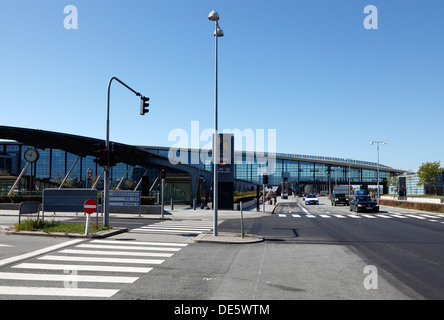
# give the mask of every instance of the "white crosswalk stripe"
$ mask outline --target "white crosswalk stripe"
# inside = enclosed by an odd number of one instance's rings
[[[363,213],[355,214],[312,214],[308,213],[306,214],[278,214],[277,216],[281,218],[288,218],[292,217],[297,218],[305,217],[310,218],[329,218],[333,217],[341,219],[352,218],[357,219],[361,218],[376,219],[381,218],[386,219],[390,219],[397,218],[402,219],[415,218],[421,220],[433,222],[439,222],[444,223],[443,218],[444,220],[444,215],[435,215],[435,216],[423,214],[405,214],[407,213],[399,214],[388,213],[386,214],[361,214]]]
[[[211,231],[213,228],[213,220],[170,220],[168,221],[164,221],[152,224],[135,229],[134,229],[129,232],[143,233],[166,234],[179,234],[183,235],[196,236],[202,233]],[[223,222],[223,220],[219,220],[218,223],[219,224]]]
[[[75,243],[75,247],[62,248],[35,258],[34,261],[28,261],[12,265],[10,269],[0,272],[0,295],[17,296],[32,296],[41,297],[45,296],[58,297],[65,296],[83,298],[109,298],[121,290],[115,286],[133,283],[138,280],[141,274],[146,274],[189,244],[183,243],[171,243],[112,240],[92,240],[84,243]],[[94,283],[101,283],[101,289],[94,288]],[[37,286],[39,282],[48,282],[46,286]],[[78,283],[82,284],[80,289]]]

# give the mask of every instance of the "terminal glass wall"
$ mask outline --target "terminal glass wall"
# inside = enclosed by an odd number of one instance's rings
[[[283,158],[278,157],[271,159],[269,153],[258,158],[253,153],[235,152],[235,178],[261,185],[263,173],[267,172],[269,176],[269,185],[279,186],[283,177],[288,178],[288,183],[295,185],[314,184],[321,185],[348,184],[349,180],[351,184],[366,184],[375,185],[377,178],[377,169],[358,168],[358,161],[352,161],[350,167],[347,162],[340,164],[319,163],[311,161],[292,160],[290,156]],[[44,150],[39,149],[40,158],[33,168],[33,176],[36,181],[44,181],[57,188],[78,157],[78,156],[61,150],[48,148]],[[0,172],[13,176],[17,176],[25,166],[24,152],[31,147],[17,143],[0,143]],[[120,188],[129,190],[136,186],[143,174],[147,174],[152,185],[158,174],[158,170],[154,169],[148,170],[140,167],[130,168],[127,164],[119,163],[111,171],[111,187],[115,188],[129,168],[128,172]],[[101,175],[104,169],[96,164],[92,156],[81,157],[72,172],[67,182],[67,186],[78,187],[86,187],[88,167],[92,169],[92,179],[88,179],[88,187]],[[211,151],[201,151],[193,150],[186,153],[185,158],[190,164],[209,171],[213,171],[212,155]],[[168,157],[168,150],[160,148],[152,148],[147,150]],[[379,183],[382,184],[390,171],[385,171],[382,165],[380,169]],[[99,190],[103,189],[103,174],[97,187]],[[275,164],[274,171],[267,167],[266,162]],[[26,177],[31,175],[31,165],[23,176]],[[171,190],[172,193],[177,193],[177,190]]]

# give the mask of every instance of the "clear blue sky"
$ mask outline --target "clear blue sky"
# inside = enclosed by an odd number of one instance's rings
[[[191,121],[200,121],[200,131],[214,127],[214,24],[207,19],[208,13],[215,8],[221,15],[220,24],[226,36],[219,40],[219,129],[277,129],[277,152],[339,157],[376,161],[376,146],[369,145],[370,140],[387,140],[387,145],[381,146],[380,162],[396,168],[416,170],[422,162],[440,160],[444,167],[443,137],[444,133],[444,2],[440,0],[365,0],[277,0],[273,1],[149,0],[110,1],[98,0],[2,0],[0,4],[0,125],[26,127],[101,138],[105,139],[106,91],[109,78],[116,76],[151,99],[149,115],[139,116],[139,98],[118,84],[112,84],[110,140],[128,144],[170,146],[176,142],[168,140],[169,131],[179,128],[191,133]],[[366,16],[363,11],[366,5],[375,5],[378,10],[378,30],[366,30],[362,24]],[[78,10],[78,30],[65,30],[63,22],[67,15],[63,11],[66,5],[75,5]]]

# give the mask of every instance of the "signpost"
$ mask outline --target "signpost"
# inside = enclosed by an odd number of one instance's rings
[[[88,235],[89,232],[90,216],[93,213],[97,210],[97,205],[96,201],[92,199],[87,199],[89,200],[86,200],[83,207],[84,207],[84,211],[87,215],[85,229],[85,235]]]

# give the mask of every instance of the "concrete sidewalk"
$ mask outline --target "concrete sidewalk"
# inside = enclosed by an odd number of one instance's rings
[[[188,206],[175,206],[173,210],[168,206],[164,207],[164,215],[158,214],[151,214],[125,213],[110,213],[110,219],[119,219],[123,218],[140,219],[154,219],[177,220],[214,220],[214,211],[210,209],[203,209],[197,208],[194,210]],[[199,235],[190,240],[194,242],[229,243],[236,244],[241,244],[254,243],[264,241],[261,237],[246,234],[242,239],[240,232],[236,233],[219,231],[217,236],[213,236],[213,230]],[[265,203],[265,213],[263,205],[260,206],[260,211],[256,211],[256,206],[243,210],[243,218],[246,219],[264,216],[272,214],[276,206]],[[67,212],[59,213],[45,212],[45,219],[65,219],[76,218],[85,216],[84,213]],[[241,211],[227,210],[218,210],[218,220],[236,219],[240,219],[241,215]],[[18,217],[19,210],[0,210],[0,217],[5,216],[14,216]],[[36,214],[32,215],[25,215],[24,218],[36,217]],[[91,218],[95,218],[97,213],[93,213]],[[99,213],[99,219],[103,217],[102,213]]]

